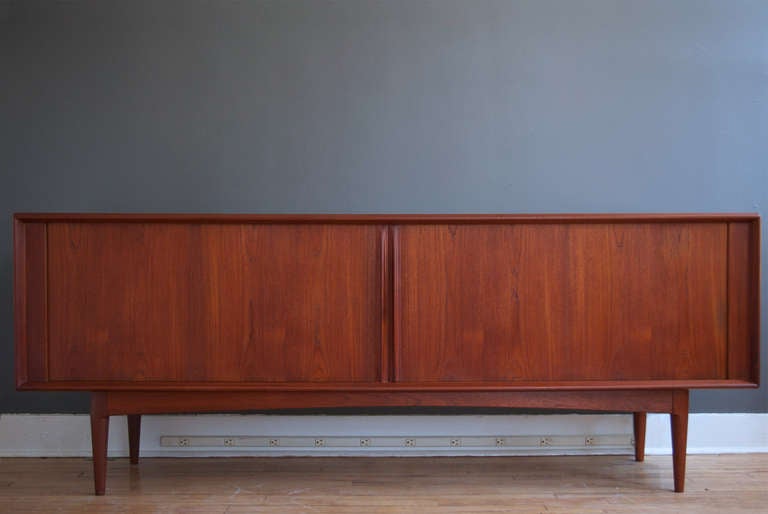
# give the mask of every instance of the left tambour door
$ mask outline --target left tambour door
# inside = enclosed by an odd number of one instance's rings
[[[381,309],[380,227],[361,224],[267,224],[56,222],[47,224],[47,352],[48,382],[90,381],[253,382],[364,382],[377,380],[380,355]]]

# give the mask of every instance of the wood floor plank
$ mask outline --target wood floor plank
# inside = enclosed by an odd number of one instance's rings
[[[764,513],[768,508],[768,454],[689,456],[685,494],[673,494],[671,457],[649,456],[641,464],[626,456],[406,458],[284,458],[142,459],[139,466],[130,466],[127,459],[109,459],[106,497],[93,497],[91,459],[75,458],[0,458],[0,512],[29,513],[67,512],[90,513],[306,513],[327,514],[368,513],[498,513],[505,512],[581,514],[678,512],[695,514]]]

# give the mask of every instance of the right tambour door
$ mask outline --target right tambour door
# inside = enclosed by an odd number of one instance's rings
[[[728,223],[633,223],[414,224],[396,227],[396,308],[398,312],[395,341],[397,379],[405,382],[643,380],[684,379],[726,379],[728,366]]]

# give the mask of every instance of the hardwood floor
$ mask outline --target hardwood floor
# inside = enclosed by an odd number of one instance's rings
[[[488,513],[511,512],[542,513],[643,513],[666,512],[715,513],[768,512],[768,454],[689,456],[685,494],[672,493],[672,464],[670,456],[648,456],[643,463],[634,462],[630,456],[411,458],[238,458],[194,459],[142,458],[139,466],[130,466],[127,458],[109,459],[106,497],[93,497],[91,461],[84,458],[0,458],[0,512],[18,513],[67,512],[99,513],[116,512],[145,513],[317,513],[321,514],[374,513]]]

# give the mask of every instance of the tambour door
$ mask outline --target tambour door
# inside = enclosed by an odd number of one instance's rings
[[[381,314],[380,226],[343,224],[269,224],[56,222],[47,224],[48,310],[47,381],[310,382],[374,382],[379,374]]]
[[[728,222],[685,223],[650,222],[646,223],[417,224],[397,228],[397,288],[400,313],[396,351],[399,380],[407,382],[640,380],[679,379],[728,379]]]

